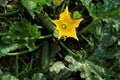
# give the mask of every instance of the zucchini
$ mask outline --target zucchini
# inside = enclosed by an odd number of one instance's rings
[[[44,72],[42,73],[47,72],[49,65],[49,56],[48,58],[49,48],[48,41],[43,41],[43,44],[41,54],[41,66],[40,64],[41,68],[41,72]]]
[[[54,22],[53,24],[50,19],[47,15],[44,14],[44,16],[41,12],[41,14],[36,13],[36,17],[39,22],[43,24],[43,26],[47,28],[50,32],[54,32],[55,28]]]

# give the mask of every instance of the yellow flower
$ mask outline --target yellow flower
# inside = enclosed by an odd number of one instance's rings
[[[78,38],[76,34],[76,28],[80,27],[79,26],[79,24],[83,19],[83,18],[78,20],[74,20],[70,17],[68,9],[68,6],[67,6],[64,12],[60,14],[60,16],[59,20],[52,20],[52,22],[56,25],[56,29],[58,32],[58,39],[59,39],[64,36],[68,37],[72,37],[76,39],[77,41],[78,39]]]

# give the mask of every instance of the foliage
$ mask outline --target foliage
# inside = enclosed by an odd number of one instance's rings
[[[1,60],[0,67],[0,80],[14,80],[43,80],[78,80],[82,79],[89,80],[119,80],[120,78],[120,39],[120,0],[68,0],[64,0],[59,3],[54,0],[1,0],[0,3],[0,62]],[[81,18],[85,19],[80,23],[78,28],[76,30],[77,36],[79,41],[72,38],[62,38],[58,41],[58,36],[59,32],[56,29],[55,24],[52,23],[52,20],[58,19],[60,14],[63,12],[66,6],[68,6],[69,11],[71,18],[77,20]]]

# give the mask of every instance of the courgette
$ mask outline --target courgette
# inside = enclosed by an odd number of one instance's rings
[[[43,26],[47,28],[50,32],[54,32],[55,28],[55,25],[53,24],[48,16],[44,14],[44,16],[41,12],[41,14],[36,13],[36,15],[37,21],[38,21],[43,24]]]
[[[41,54],[41,72],[47,72],[49,65],[49,56],[48,58],[49,50],[49,46],[48,41],[43,41],[42,49]]]

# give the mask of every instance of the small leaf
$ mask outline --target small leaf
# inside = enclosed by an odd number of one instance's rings
[[[62,62],[58,61],[59,62],[56,62],[49,68],[50,72],[55,72],[53,73],[58,74],[60,71],[61,70],[65,68],[65,66]]]
[[[46,80],[45,76],[41,73],[37,73],[32,76],[32,80]]]
[[[12,44],[7,46],[3,45],[5,46],[0,46],[0,57],[3,56],[4,56],[8,53],[17,49],[21,47],[21,45],[17,44]]]
[[[36,2],[32,0],[22,0],[22,4],[28,11],[34,20],[35,16],[34,12],[36,12],[40,13],[41,11],[40,7],[37,6],[37,2]],[[38,0],[40,1],[42,0]]]
[[[0,80],[2,80],[2,72],[0,68]]]
[[[4,6],[7,5],[8,1],[12,1],[10,0],[0,0],[0,6]]]
[[[5,75],[3,75],[2,80],[18,80],[16,77],[9,74]]]
[[[82,14],[79,13],[79,11],[74,11],[73,14],[73,19],[78,19],[82,18]]]

